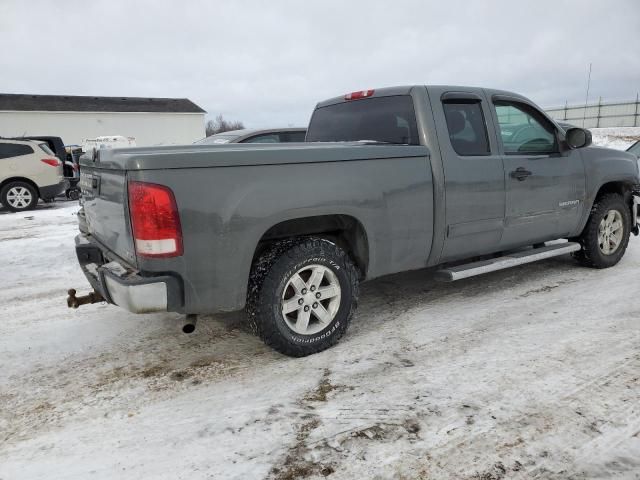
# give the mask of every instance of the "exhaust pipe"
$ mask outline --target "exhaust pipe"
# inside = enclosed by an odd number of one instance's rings
[[[185,323],[182,328],[183,333],[188,334],[192,333],[195,331],[197,320],[197,315],[195,314],[187,314],[186,317]]]
[[[76,294],[77,293],[75,289],[68,289],[67,307],[77,309],[81,305],[98,303],[105,300],[100,293],[94,291],[84,296],[77,297]]]

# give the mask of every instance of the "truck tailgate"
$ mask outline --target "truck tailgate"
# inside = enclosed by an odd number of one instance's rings
[[[134,247],[128,213],[127,196],[127,182],[125,170],[104,169],[86,165],[82,165],[80,184],[82,192],[82,199],[87,231],[101,244],[134,267],[136,263]]]

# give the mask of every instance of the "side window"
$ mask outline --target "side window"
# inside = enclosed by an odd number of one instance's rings
[[[542,114],[528,105],[515,102],[503,101],[495,101],[494,104],[498,120],[502,142],[504,147],[505,154],[549,154],[558,152],[558,146],[554,126],[544,118]]]
[[[305,138],[306,132],[302,131],[298,132],[287,132],[285,135],[285,139],[282,141],[291,142],[304,142]]]
[[[2,159],[10,157],[12,155],[9,155],[9,148],[11,144],[4,143],[0,143],[0,159]]]
[[[456,153],[461,156],[485,156],[490,154],[487,130],[480,102],[466,102],[453,100],[443,103],[444,111],[451,144]]]
[[[0,159],[20,156],[27,155],[34,153],[34,150],[30,146],[26,145],[17,144],[9,143],[0,143]]]
[[[251,137],[243,141],[242,143],[280,143],[280,138],[278,133],[269,133],[271,134],[256,135],[258,136]]]

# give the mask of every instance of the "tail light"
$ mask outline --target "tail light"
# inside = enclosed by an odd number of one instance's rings
[[[144,182],[130,181],[128,185],[129,207],[135,246],[137,254],[146,257],[174,257],[183,255],[183,247],[181,225],[174,195],[168,187]]]
[[[356,100],[370,97],[374,94],[375,90],[370,89],[370,90],[359,91],[346,94],[344,98],[346,100]]]
[[[60,160],[56,159],[46,158],[45,159],[41,159],[42,162],[51,166],[56,167],[60,166],[61,164]]]

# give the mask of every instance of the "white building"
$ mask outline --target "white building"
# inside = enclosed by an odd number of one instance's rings
[[[67,145],[76,144],[82,145],[84,140],[107,135],[121,135],[127,137],[134,137],[137,146],[145,146],[175,144],[188,144],[205,137],[205,111],[188,99],[123,97],[60,96],[50,95],[0,94],[0,137],[13,137],[27,135],[60,136]]]

